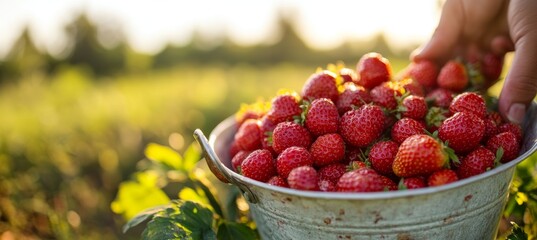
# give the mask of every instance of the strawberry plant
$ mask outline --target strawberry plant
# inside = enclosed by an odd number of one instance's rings
[[[149,144],[145,150],[146,159],[139,162],[140,169],[132,175],[134,179],[121,183],[117,196],[111,207],[114,212],[122,215],[129,220],[123,227],[123,231],[135,231],[142,223],[146,223],[141,234],[142,239],[257,239],[258,235],[253,224],[249,219],[246,210],[240,211],[237,204],[239,194],[237,190],[232,188],[225,191],[228,195],[223,199],[219,199],[215,192],[215,186],[211,183],[210,176],[198,162],[200,158],[200,153],[196,145],[191,145],[185,152],[183,156],[168,147],[156,144]]]

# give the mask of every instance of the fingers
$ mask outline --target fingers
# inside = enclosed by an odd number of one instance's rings
[[[517,43],[515,55],[513,60],[511,69],[506,78],[499,99],[499,109],[504,118],[512,122],[521,124],[524,118],[527,108],[535,97],[537,92],[537,72],[535,56],[537,56],[537,40],[528,37],[520,39]]]
[[[464,19],[463,15],[464,13],[461,1],[455,0],[448,0],[444,5],[439,23],[433,35],[427,44],[423,47],[414,52],[411,57],[413,61],[418,61],[421,59],[431,59],[441,63],[454,56],[454,52],[461,37],[463,25],[462,19]]]

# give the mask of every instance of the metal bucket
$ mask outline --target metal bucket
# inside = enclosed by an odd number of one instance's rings
[[[514,174],[515,166],[537,150],[537,104],[533,103],[529,110],[523,127],[525,136],[519,157],[483,174],[465,179],[443,186],[401,191],[369,193],[348,193],[300,191],[270,185],[247,178],[231,170],[229,147],[237,129],[232,116],[217,126],[210,135],[209,142],[199,129],[195,131],[194,136],[204,150],[206,162],[211,170],[221,181],[232,184],[240,188],[249,204],[253,218],[263,239],[388,239],[495,239],[501,215],[508,196],[509,186]]]

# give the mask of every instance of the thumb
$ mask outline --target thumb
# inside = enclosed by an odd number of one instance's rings
[[[537,92],[537,69],[535,66],[537,62],[535,58],[537,55],[537,38],[526,37],[517,41],[515,53],[511,68],[505,80],[499,99],[499,109],[504,118],[512,122],[520,124],[523,120],[527,109],[529,105],[535,97]]]
[[[444,5],[439,23],[429,42],[419,49],[418,49],[412,53],[411,58],[414,61],[418,61],[422,59],[426,59],[435,60],[439,62],[443,62],[448,59],[452,58],[460,37],[461,37],[463,24],[461,21],[463,12],[460,1],[448,1]]]

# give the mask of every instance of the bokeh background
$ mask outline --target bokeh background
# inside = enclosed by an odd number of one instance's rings
[[[319,1],[293,0],[289,1],[205,0],[198,1],[146,0],[123,1],[85,0],[0,0],[0,239],[136,239],[138,235],[123,234],[120,229],[126,220],[111,211],[111,203],[117,194],[119,183],[129,178],[139,160],[144,158],[144,147],[150,143],[164,144],[182,153],[192,142],[192,133],[197,127],[209,133],[215,125],[238,110],[241,103],[250,103],[262,98],[267,99],[282,88],[297,90],[316,68],[341,61],[352,69],[365,52],[376,51],[388,58],[397,72],[407,64],[410,52],[427,40],[437,23],[442,1],[396,0],[362,1]]]

